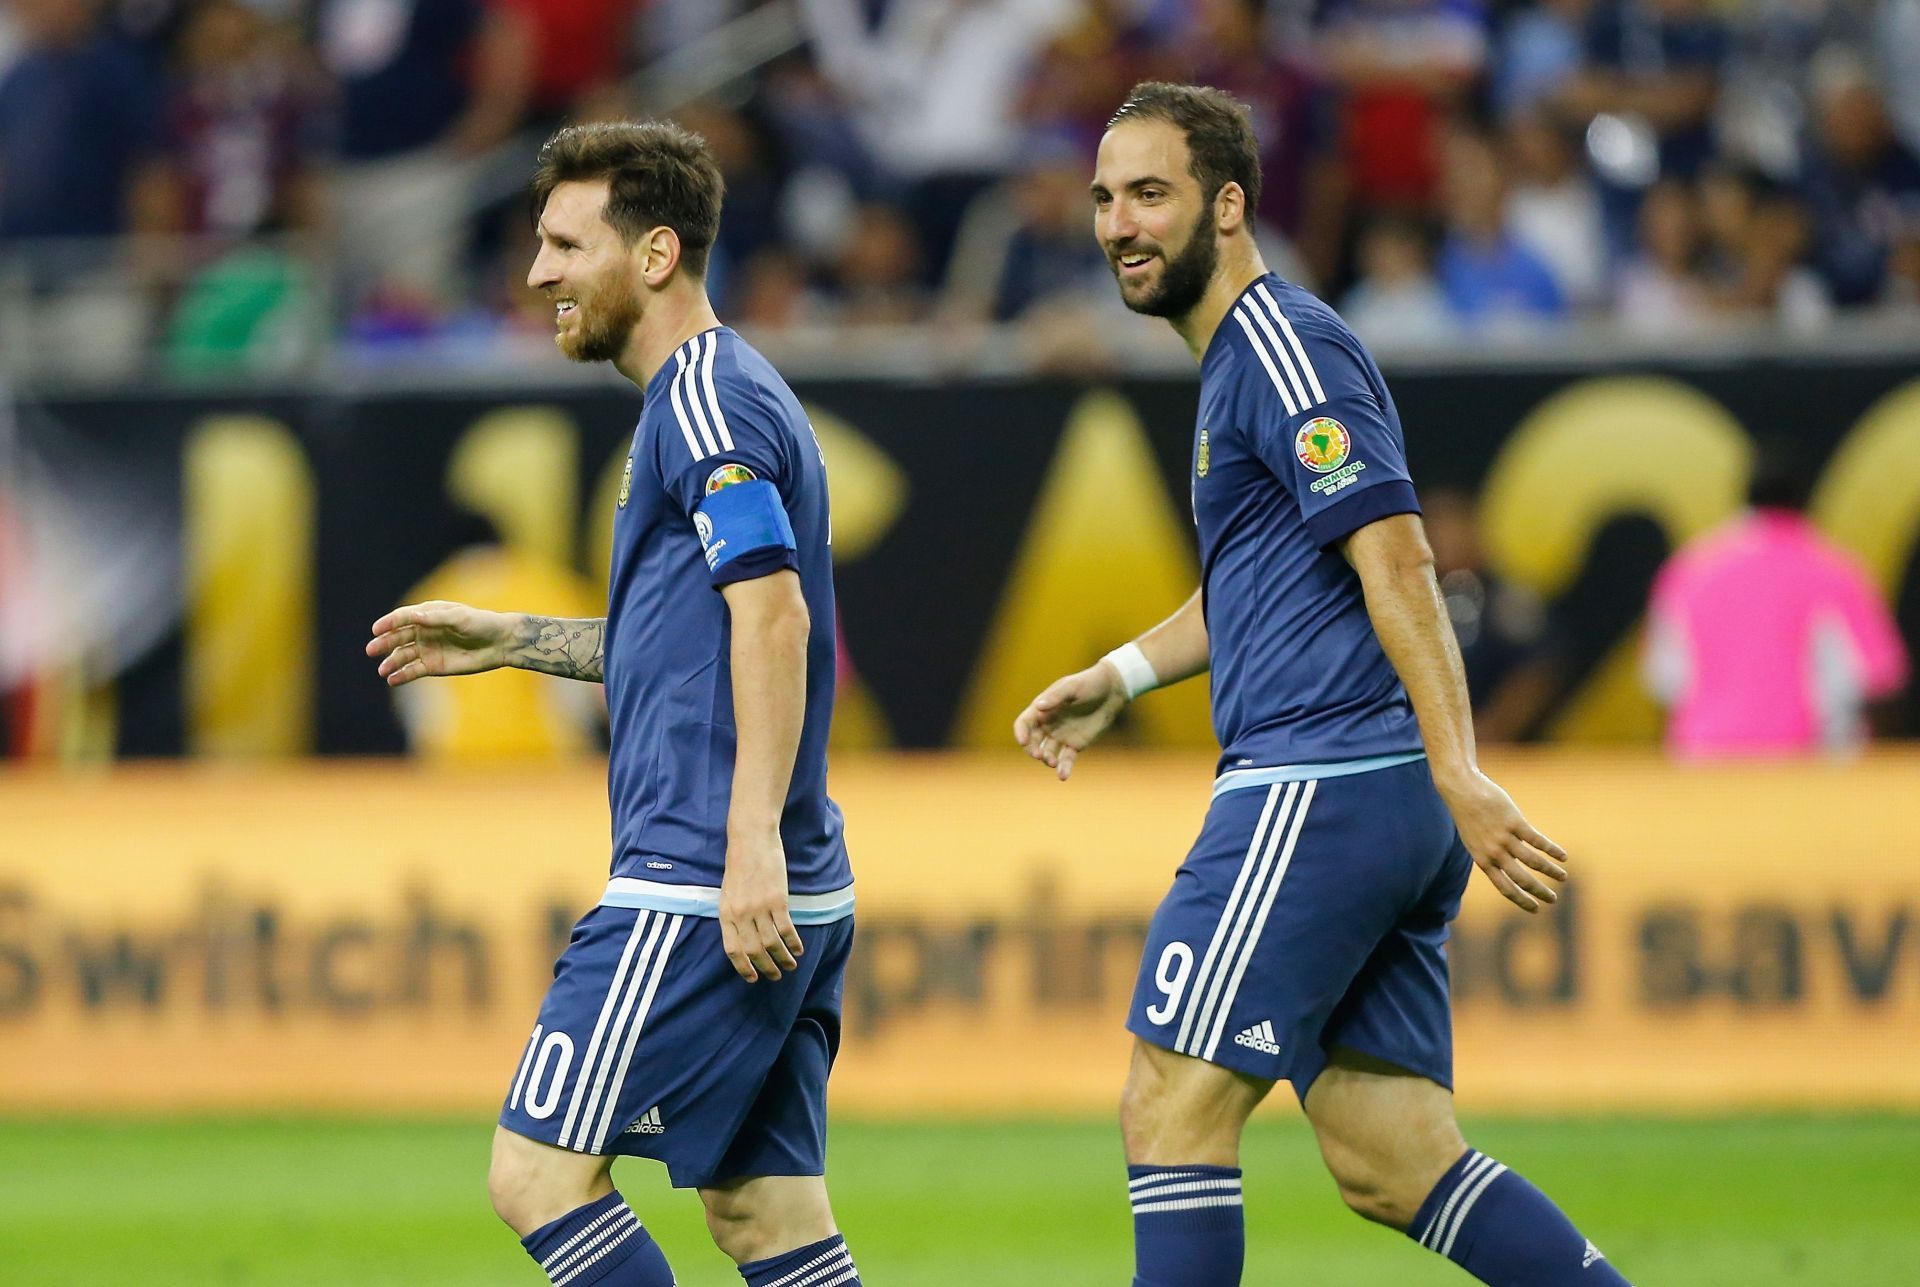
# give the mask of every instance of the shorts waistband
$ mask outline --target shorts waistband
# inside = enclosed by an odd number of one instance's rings
[[[717,887],[664,883],[629,877],[613,877],[599,900],[599,905],[652,910],[673,914],[717,917],[721,890]],[[850,883],[840,889],[820,894],[789,895],[789,915],[796,925],[825,924],[851,916],[854,909],[854,886]]]
[[[1231,791],[1274,784],[1334,778],[1371,772],[1424,760],[1424,752],[1416,751],[1368,757],[1337,762],[1255,767],[1231,770],[1215,778],[1212,794],[1213,799]]]

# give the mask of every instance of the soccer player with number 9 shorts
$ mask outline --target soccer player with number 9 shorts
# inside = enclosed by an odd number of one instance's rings
[[[1244,1121],[1278,1080],[1291,1081],[1348,1206],[1499,1287],[1609,1287],[1626,1281],[1545,1195],[1505,1165],[1468,1147],[1453,1118],[1450,989],[1443,945],[1473,867],[1529,914],[1554,901],[1565,856],[1478,767],[1461,663],[1426,545],[1395,405],[1373,360],[1331,308],[1264,269],[1252,230],[1262,176],[1246,108],[1218,90],[1148,82],[1136,87],[1101,139],[1092,186],[1096,233],[1130,309],[1167,319],[1200,364],[1200,395],[1190,471],[1203,586],[1173,618],[1043,691],[1015,721],[1015,739],[1065,781],[1079,756],[1144,691],[1210,671],[1213,716],[1223,752],[1204,825],[1150,926],[1128,1025],[1137,1040],[1121,1104],[1139,1287],[1227,1287],[1241,1280],[1245,1250],[1239,1148]]]

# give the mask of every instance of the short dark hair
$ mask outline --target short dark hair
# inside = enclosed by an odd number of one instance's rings
[[[1229,94],[1216,88],[1161,82],[1143,82],[1136,85],[1108,123],[1109,128],[1131,121],[1157,120],[1172,124],[1184,131],[1190,152],[1189,171],[1201,186],[1204,200],[1211,203],[1228,181],[1237,183],[1244,192],[1249,211],[1258,206],[1262,181],[1259,153],[1247,106]]]
[[[550,137],[541,149],[530,189],[531,214],[536,225],[554,189],[562,183],[606,181],[610,190],[602,216],[628,246],[653,228],[664,226],[675,232],[681,244],[681,263],[696,276],[704,276],[710,249],[717,236],[725,182],[703,138],[667,120],[647,120],[566,126]]]

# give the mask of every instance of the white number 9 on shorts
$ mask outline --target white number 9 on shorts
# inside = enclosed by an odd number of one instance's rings
[[[1145,1013],[1151,1024],[1162,1025],[1168,1023],[1176,1013],[1193,964],[1193,952],[1187,943],[1177,940],[1168,943],[1161,954],[1155,973],[1155,984],[1165,996],[1164,1002],[1148,1007]]]

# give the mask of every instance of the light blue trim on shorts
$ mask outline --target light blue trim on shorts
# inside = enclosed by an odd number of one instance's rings
[[[598,905],[651,910],[671,914],[717,918],[721,890],[717,887],[672,884],[629,877],[615,877],[610,879]],[[811,895],[789,895],[789,915],[796,925],[813,925],[829,923],[851,916],[854,910],[854,886],[850,884],[837,890]]]
[[[1214,780],[1212,799],[1231,791],[1274,784],[1321,780],[1365,773],[1412,763],[1426,758],[1424,752],[1414,751],[1327,763],[1281,765],[1272,767],[1235,769],[1222,774]]]

